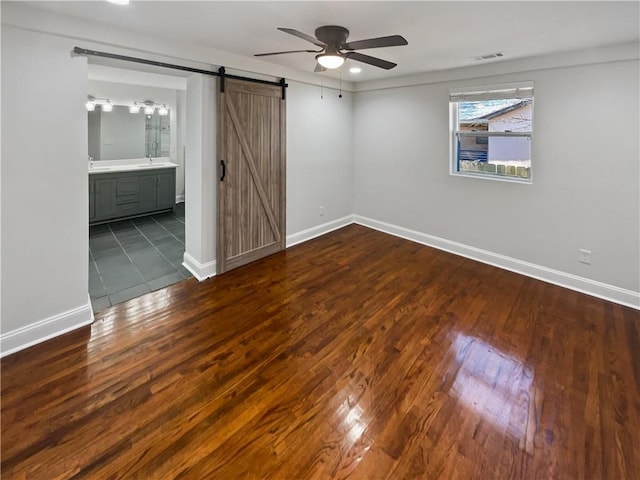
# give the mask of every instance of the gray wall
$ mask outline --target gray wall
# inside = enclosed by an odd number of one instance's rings
[[[85,108],[87,68],[86,59],[70,57],[73,41],[2,25],[2,163],[1,216],[2,228],[1,265],[2,285],[1,327],[3,349],[44,337],[92,321],[92,315],[88,298],[88,246],[87,113]],[[5,337],[9,331],[15,335]]]
[[[523,261],[638,292],[640,288],[640,208],[638,60],[531,71],[524,73],[363,92],[356,94],[354,113],[354,210],[356,214]],[[532,149],[533,185],[449,176],[449,130],[448,89],[454,87],[486,85],[530,80],[535,82],[534,135]],[[578,248],[590,249],[593,253],[592,266],[578,263]]]

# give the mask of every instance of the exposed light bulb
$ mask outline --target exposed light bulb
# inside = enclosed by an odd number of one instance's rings
[[[167,105],[163,105],[159,107],[158,112],[159,115],[164,116],[168,115],[168,108],[165,106]]]
[[[155,107],[153,106],[145,106],[144,111],[145,114],[147,115],[151,115],[154,113],[155,109]]]
[[[133,104],[135,105],[129,106],[129,111],[130,113],[135,114],[139,113],[140,109],[140,106]]]
[[[326,54],[321,54],[315,57],[320,65],[328,69],[334,69],[338,68],[344,64],[345,60],[342,56],[337,53],[330,52]]]
[[[86,102],[85,106],[88,111],[94,111],[95,109],[96,103],[90,100]]]
[[[111,112],[113,109],[113,105],[109,102],[107,100],[107,102],[101,105],[101,107],[102,111],[107,112]]]

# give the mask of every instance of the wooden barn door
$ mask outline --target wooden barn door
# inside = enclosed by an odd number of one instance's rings
[[[285,130],[285,102],[282,98],[282,87],[225,79],[224,92],[218,93],[218,146],[219,180],[217,192],[217,270],[219,274],[285,249],[285,175],[286,163]]]

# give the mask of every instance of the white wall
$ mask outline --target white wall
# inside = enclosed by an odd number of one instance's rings
[[[184,265],[199,281],[212,276],[216,273],[215,263],[216,247],[216,194],[217,190],[216,127],[216,83],[214,78],[199,74],[195,74],[187,79],[186,106],[186,138],[185,175],[185,222],[186,220]]]
[[[93,321],[88,295],[88,221],[87,143],[86,84],[87,66],[85,58],[72,58],[69,53],[74,43],[66,39],[2,26],[2,236],[2,306],[1,317],[2,353],[39,341],[51,335]]]
[[[296,82],[288,82],[287,99],[287,233],[290,238],[288,243],[298,240],[296,234],[322,224],[335,221],[353,213],[352,194],[353,177],[352,164],[352,121],[353,97],[351,93],[343,92],[343,98],[338,98],[338,91],[324,88],[322,99],[320,87]]]
[[[481,249],[480,256],[493,252],[493,261],[499,264],[502,256],[539,266],[538,272],[548,269],[564,274],[568,284],[574,275],[604,284],[626,290],[625,295],[637,304],[640,287],[640,206],[638,60],[570,67],[534,70],[523,73],[360,92],[356,94],[354,106],[354,211],[358,215],[414,231],[409,236],[431,235],[450,242],[463,244],[460,250],[474,257],[473,249]],[[448,90],[452,87],[473,86],[528,80],[535,82],[535,92],[532,185],[449,176]],[[578,263],[578,248],[590,249],[593,253],[592,266]],[[427,243],[440,241],[423,236]]]

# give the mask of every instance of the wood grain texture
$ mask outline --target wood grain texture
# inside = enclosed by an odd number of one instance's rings
[[[225,80],[225,93],[218,93],[219,110],[218,135],[219,157],[225,161],[227,170],[225,181],[218,184],[217,264],[219,274],[284,249],[286,228],[285,219],[286,204],[285,199],[285,110],[280,87],[252,83],[234,80]]]
[[[2,479],[130,478],[149,479],[299,479],[371,479],[432,478],[455,479],[640,478],[640,315],[637,311],[358,226],[350,226],[203,282],[190,280],[99,312],[93,325],[2,359]]]

